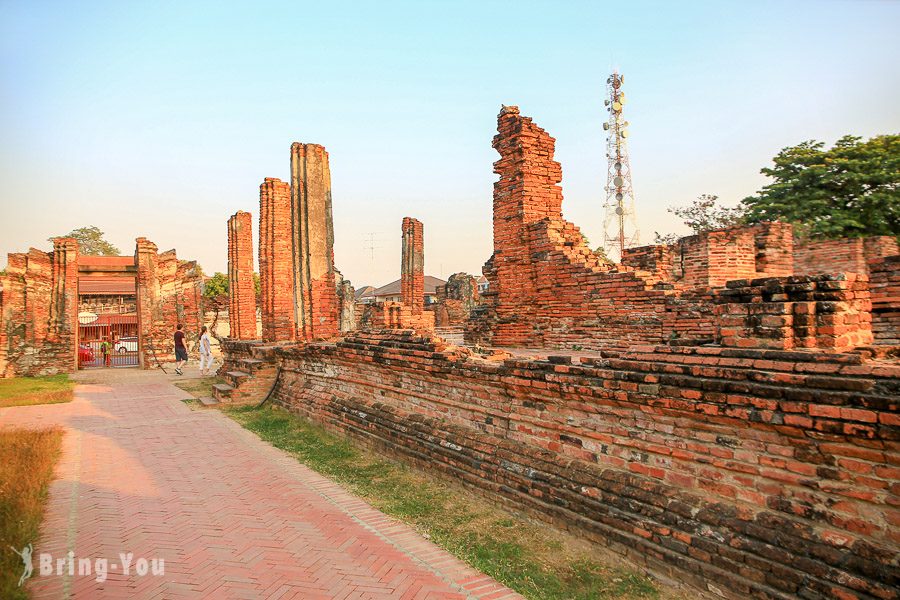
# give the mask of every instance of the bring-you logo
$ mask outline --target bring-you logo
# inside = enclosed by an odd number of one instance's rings
[[[98,582],[103,583],[111,572],[121,573],[126,576],[162,576],[165,572],[165,561],[161,558],[153,558],[135,557],[132,552],[120,552],[117,560],[102,558],[76,557],[74,551],[70,551],[62,557],[55,557],[49,553],[42,552],[37,556],[38,576],[47,576],[92,577]],[[33,547],[30,543],[21,550],[11,547],[14,552],[19,555],[23,563],[23,571],[17,585],[22,586],[26,580],[34,575]]]

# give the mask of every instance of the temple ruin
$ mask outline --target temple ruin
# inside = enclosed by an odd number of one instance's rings
[[[329,429],[480,491],[496,501],[604,545],[655,572],[721,598],[896,598],[900,529],[900,252],[893,237],[812,241],[798,237],[789,223],[762,223],[690,235],[673,244],[629,248],[616,264],[588,248],[578,227],[562,218],[561,165],[554,160],[554,139],[514,106],[503,106],[497,120],[492,253],[482,269],[489,285],[482,295],[473,276],[454,274],[440,292],[437,306],[423,306],[424,238],[422,222],[402,219],[401,301],[354,308],[352,287],[334,266],[331,182],[327,151],[320,145],[292,144],[289,183],[267,177],[259,188],[260,333],[255,328],[255,298],[244,290],[233,293],[232,336],[223,342],[225,361],[214,395],[222,402],[256,402],[265,397]],[[76,287],[83,265],[72,240],[57,239],[53,251],[12,255],[3,282],[0,372],[19,374],[75,369]],[[190,266],[139,238],[134,261],[120,268],[136,280],[142,336],[156,346],[176,315],[189,321],[198,311],[200,279]],[[229,219],[229,271],[235,290],[246,281],[253,254],[248,212]],[[434,329],[464,328],[465,338],[452,343]]]
[[[53,252],[46,252],[33,248],[27,253],[9,253],[5,274],[0,276],[0,377],[29,376],[73,372],[80,368],[99,366],[96,354],[98,341],[92,332],[113,330],[111,323],[118,323],[126,336],[117,349],[132,359],[128,364],[149,369],[174,358],[172,334],[177,323],[182,323],[189,335],[195,337],[203,320],[203,276],[195,262],[179,260],[174,250],[159,253],[156,245],[145,238],[137,238],[133,256],[91,256],[79,254],[77,241],[72,238],[55,238]],[[85,307],[83,298],[99,286],[122,283],[133,299],[130,305],[107,306],[94,302]]]

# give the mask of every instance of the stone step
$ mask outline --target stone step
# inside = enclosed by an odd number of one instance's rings
[[[230,398],[232,393],[235,388],[230,385],[222,383],[213,385],[213,397],[219,401],[223,401]]]
[[[247,379],[247,378],[251,377],[251,374],[247,372],[238,370],[233,370],[226,372],[225,376],[230,379],[232,386],[236,388],[239,387],[242,381]]]
[[[219,401],[214,398],[210,397],[202,397],[198,400],[205,406],[214,406],[220,404]]]

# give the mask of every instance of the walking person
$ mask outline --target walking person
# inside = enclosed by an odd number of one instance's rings
[[[200,366],[200,372],[203,377],[209,375],[213,366],[213,359],[211,351],[211,341],[209,337],[207,326],[202,326],[199,342]]]
[[[182,367],[187,362],[188,358],[187,348],[185,342],[185,333],[182,331],[183,325],[178,323],[174,335],[174,345],[176,361],[175,372],[180,375],[183,375]]]
[[[103,360],[105,367],[111,367],[111,345],[107,337],[105,335],[102,339],[100,346],[101,352],[103,356]]]

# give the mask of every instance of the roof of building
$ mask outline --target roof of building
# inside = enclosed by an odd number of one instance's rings
[[[373,291],[371,295],[376,297],[397,295],[401,295],[401,278]],[[446,281],[435,277],[426,275],[424,278],[424,294],[436,294],[436,287],[445,285]]]
[[[135,279],[132,277],[102,277],[80,276],[78,282],[78,288],[79,294],[102,295],[135,295]]]
[[[78,255],[78,265],[83,266],[131,266],[135,264],[135,256],[106,256],[84,255]]]
[[[354,294],[354,299],[359,300],[364,297],[373,295],[372,294],[375,290],[374,286],[366,285],[356,290]]]

